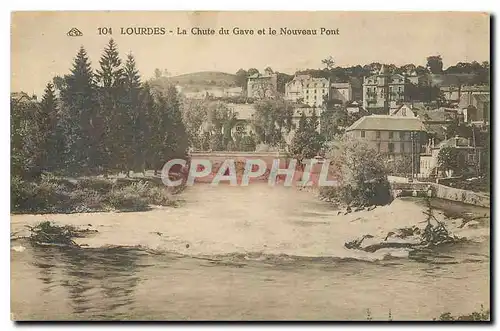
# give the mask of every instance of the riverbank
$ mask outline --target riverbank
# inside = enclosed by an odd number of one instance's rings
[[[160,178],[154,177],[130,178],[105,178],[101,176],[74,178],[62,177],[44,173],[39,179],[25,180],[15,176],[11,180],[11,213],[23,214],[38,213],[48,214],[61,213],[76,213],[114,211],[143,211],[148,210],[155,206],[177,206],[178,202],[173,196],[173,192],[163,185]]]

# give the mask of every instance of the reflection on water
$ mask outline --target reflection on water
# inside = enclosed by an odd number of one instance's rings
[[[431,319],[446,311],[465,313],[479,308],[481,303],[488,307],[489,261],[486,248],[469,246],[439,253],[440,258],[428,263],[414,262],[403,259],[386,261],[376,263],[287,256],[248,256],[237,254],[207,258],[197,258],[168,254],[155,255],[132,248],[85,249],[31,248],[28,244],[24,253],[14,252],[12,260],[12,310],[18,320],[62,319],[79,320],[167,320],[314,319],[333,320],[337,319],[364,320],[368,307],[375,319],[386,319],[389,308],[395,319]]]

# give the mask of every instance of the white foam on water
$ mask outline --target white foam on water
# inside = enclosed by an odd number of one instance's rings
[[[318,201],[313,194],[282,186],[271,187],[264,184],[250,185],[246,187],[235,187],[220,185],[215,187],[203,184],[189,188],[181,196],[187,202],[179,208],[163,207],[144,212],[35,215],[12,215],[12,231],[26,231],[25,226],[48,220],[58,223],[85,226],[89,224],[100,232],[85,238],[77,238],[76,242],[90,247],[121,246],[142,246],[150,249],[197,256],[258,253],[265,255],[282,255],[312,257],[328,257],[374,261],[385,259],[389,257],[408,257],[408,249],[380,249],[373,253],[346,248],[343,244],[368,234],[375,237],[366,240],[367,244],[382,242],[390,231],[401,228],[416,226],[423,228],[427,225],[424,206],[411,201],[395,200],[390,205],[378,207],[370,211],[361,211],[338,215],[338,211],[328,203]],[[453,234],[483,240],[489,237],[489,228],[457,228],[460,222],[446,219],[442,212],[433,213],[439,221],[444,221]]]

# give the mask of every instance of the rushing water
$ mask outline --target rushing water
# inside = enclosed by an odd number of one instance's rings
[[[479,309],[481,304],[489,308],[489,239],[480,228],[474,239],[464,243],[443,247],[424,260],[401,257],[366,259],[351,256],[341,248],[354,232],[353,228],[363,231],[376,231],[377,226],[365,226],[371,219],[357,216],[342,217],[330,224],[328,220],[335,219],[337,213],[327,204],[318,202],[310,193],[262,187],[244,191],[240,188],[199,186],[191,188],[182,196],[187,201],[181,208],[137,213],[101,215],[53,215],[60,222],[99,223],[100,234],[85,241],[90,247],[80,249],[34,248],[22,241],[14,241],[11,245],[26,248],[11,252],[11,310],[16,320],[86,320],[90,319],[149,320],[365,320],[369,308],[372,319],[388,320],[389,310],[394,320],[432,319],[444,312],[463,314]],[[12,217],[13,229],[20,228],[41,216],[19,216]],[[485,213],[485,210],[452,204],[454,214]],[[139,244],[155,250],[125,247],[104,247],[116,243],[123,245]],[[164,224],[156,235],[151,233],[160,216]],[[419,205],[407,200],[405,207]],[[272,223],[263,221],[265,217],[272,219]],[[327,236],[335,238],[332,242],[326,240]],[[137,231],[131,227],[133,220]]]

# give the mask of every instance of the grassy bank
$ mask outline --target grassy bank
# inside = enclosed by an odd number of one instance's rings
[[[160,180],[153,178],[142,178],[138,179],[118,178],[112,179],[97,177],[88,177],[76,179],[72,179],[45,174],[36,180],[27,181],[17,177],[11,178],[11,213],[73,213],[107,211],[141,211],[150,209],[152,205],[167,206],[176,206],[178,202],[167,190]]]

